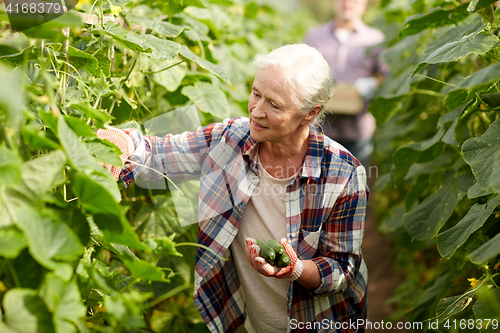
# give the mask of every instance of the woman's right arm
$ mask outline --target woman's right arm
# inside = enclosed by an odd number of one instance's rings
[[[210,146],[214,133],[221,130],[223,124],[212,124],[204,127],[199,127],[195,132],[186,132],[176,135],[169,134],[163,137],[147,136],[143,135],[140,131],[133,129],[125,129],[120,131],[126,135],[118,139],[109,138],[109,132],[117,129],[103,130],[99,130],[97,135],[114,143],[122,149],[122,160],[124,163],[124,168],[120,170],[120,175],[126,186],[139,177],[143,181],[149,182],[162,179],[164,175],[171,179],[182,180],[199,179],[201,168],[201,158]],[[132,148],[125,152],[122,147],[130,147],[130,144]]]

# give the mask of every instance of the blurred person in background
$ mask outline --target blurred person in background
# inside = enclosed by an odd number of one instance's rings
[[[313,28],[308,32],[305,43],[318,49],[323,55],[331,68],[335,82],[335,93],[325,108],[329,113],[326,117],[323,129],[325,134],[348,149],[368,170],[373,149],[372,137],[375,129],[375,120],[371,114],[367,112],[369,102],[383,77],[388,74],[388,67],[379,56],[382,48],[371,48],[383,42],[385,36],[382,32],[363,23],[362,17],[366,10],[369,0],[333,0],[335,15],[333,19],[326,24]]]

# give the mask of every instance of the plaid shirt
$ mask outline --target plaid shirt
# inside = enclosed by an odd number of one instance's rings
[[[355,325],[357,319],[366,319],[365,299],[367,278],[367,270],[361,254],[361,245],[365,227],[366,206],[369,193],[366,184],[366,171],[355,158],[341,146],[311,126],[309,146],[300,171],[287,187],[286,204],[287,240],[302,260],[311,260],[316,263],[321,277],[321,285],[315,290],[307,289],[297,282],[289,282],[287,293],[289,323],[288,332],[351,332],[364,331]],[[158,165],[168,176],[177,179],[200,179],[198,242],[214,250],[218,255],[198,247],[196,259],[194,301],[211,332],[232,332],[245,321],[245,303],[230,248],[238,229],[245,206],[260,179],[255,160],[258,143],[251,138],[248,118],[237,118],[199,128],[195,131],[162,137],[146,136],[135,130],[126,131],[133,139],[136,149],[130,159],[158,170]],[[136,177],[153,180],[156,176],[148,170],[128,164],[120,175],[127,186]],[[219,255],[229,260],[219,260]]]

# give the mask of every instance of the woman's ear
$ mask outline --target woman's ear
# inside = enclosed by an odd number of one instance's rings
[[[304,120],[308,122],[309,122],[319,113],[321,109],[321,105],[320,104],[316,104],[313,109],[305,116]]]

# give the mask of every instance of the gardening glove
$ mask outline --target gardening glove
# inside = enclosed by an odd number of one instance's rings
[[[246,238],[246,253],[247,259],[255,270],[256,270],[261,274],[267,277],[274,277],[280,279],[286,279],[290,281],[293,281],[299,278],[302,273],[303,267],[301,260],[299,260],[294,250],[287,242],[286,238],[282,238],[280,242],[290,259],[290,264],[286,267],[280,268],[269,264],[263,257],[259,256],[260,248],[257,244],[256,240],[251,238]]]
[[[107,140],[119,147],[122,153],[120,157],[122,164],[131,156],[134,151],[134,145],[132,140],[130,136],[126,134],[122,131],[116,128],[109,127],[106,129],[99,129],[96,134],[98,138]],[[114,166],[101,162],[98,163],[110,170],[115,180],[117,180],[121,172],[123,166],[122,167]]]

